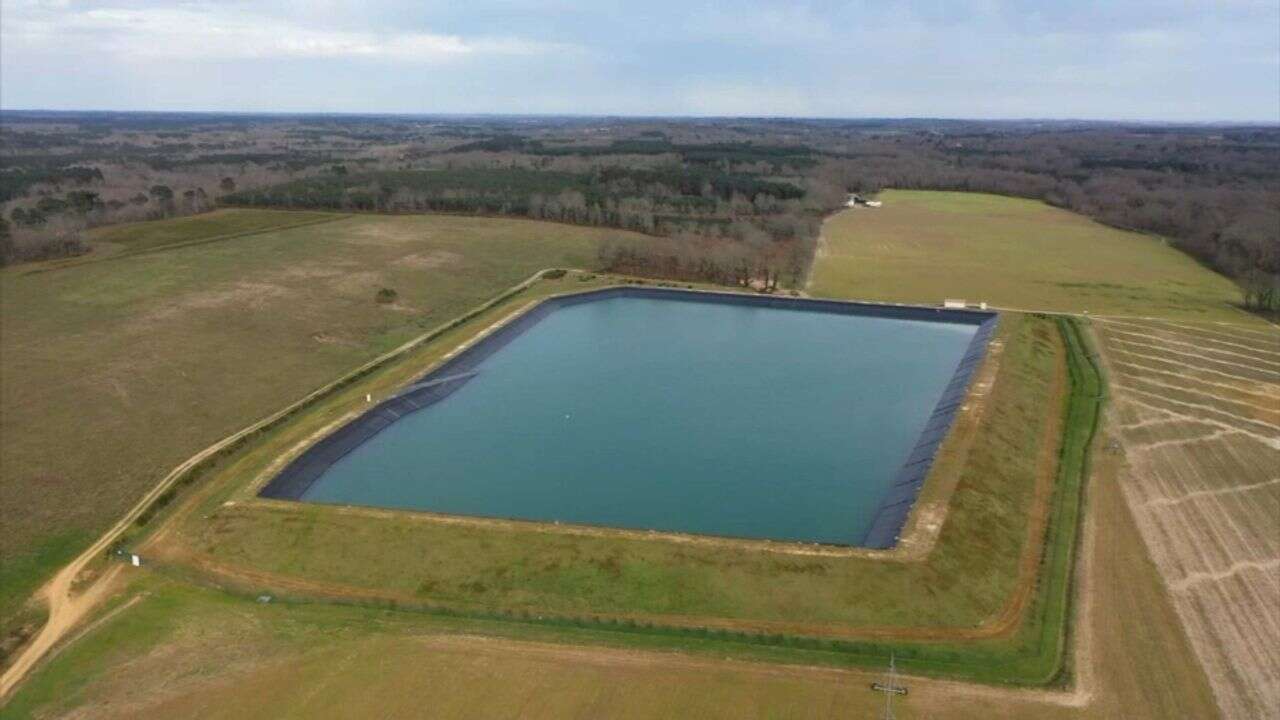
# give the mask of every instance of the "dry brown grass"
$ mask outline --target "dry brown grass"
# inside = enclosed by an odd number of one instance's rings
[[[361,216],[316,223],[330,214],[227,210],[196,217],[103,229],[105,240],[139,251],[96,262],[93,255],[52,269],[20,266],[0,270],[0,544],[0,626],[56,567],[70,560],[175,465],[202,448],[406,340],[444,322],[544,267],[589,265],[600,241],[616,232],[527,221],[431,216]],[[390,306],[374,302],[379,287],[395,288],[400,301]]]
[[[306,633],[281,621],[298,613],[221,600],[228,612],[189,618],[210,634],[200,639],[168,634],[134,653],[125,642],[89,637],[33,678],[32,688],[14,707],[39,708],[35,716],[122,716],[253,717],[345,715],[420,716],[430,707],[437,715],[785,717],[870,716],[877,707],[865,673],[792,668],[781,672],[728,662],[687,661],[673,655],[600,649],[601,657],[581,648],[559,649],[510,641],[441,637],[438,629],[418,627],[407,636],[392,631],[393,621],[380,617],[374,635],[351,637],[361,620],[353,616],[315,630],[325,647],[284,647]],[[1116,484],[1117,468],[1097,469],[1090,483],[1087,521],[1093,540],[1082,549],[1081,592],[1091,610],[1073,630],[1078,663],[1093,670],[1092,680],[1067,691],[1022,691],[912,679],[912,694],[899,708],[898,717],[1149,717],[1212,717],[1216,710],[1204,676],[1190,649],[1206,638],[1186,639],[1177,620],[1186,618],[1184,592],[1165,590],[1169,569],[1148,559],[1144,545],[1153,544],[1140,508],[1141,534],[1126,501],[1140,483],[1128,477]],[[1167,325],[1174,331],[1192,331],[1193,347],[1160,342],[1130,356],[1167,374],[1147,372],[1144,388],[1185,418],[1170,422],[1165,413],[1133,404],[1124,443],[1148,443],[1147,454],[1185,445],[1232,445],[1267,433],[1277,389],[1253,348],[1273,336],[1261,331]],[[1154,507],[1197,505],[1204,499],[1275,491],[1276,485],[1251,486],[1232,481],[1238,470],[1219,468],[1186,493],[1162,490]],[[1246,447],[1214,452],[1215,462],[1275,461]],[[1228,578],[1186,574],[1192,585],[1225,583],[1253,572],[1208,564],[1211,573],[1235,572]],[[262,642],[249,656],[219,656],[216,649]],[[103,634],[141,612],[145,602],[105,624]],[[168,612],[147,617],[186,617],[192,606],[178,603]],[[77,694],[59,693],[58,678],[74,678]],[[120,636],[132,638],[156,626],[149,621]],[[1266,670],[1267,656],[1241,661]],[[1263,533],[1274,529],[1274,520],[1246,530]],[[625,652],[626,663],[603,662],[615,652]],[[1108,358],[1120,358],[1106,330]],[[1099,464],[1121,463],[1122,456],[1109,454]],[[1184,389],[1182,373],[1199,381]],[[1203,356],[1198,363],[1186,363],[1186,353]],[[1120,387],[1139,402],[1147,397]],[[251,632],[236,623],[253,623]]]
[[[1123,487],[1143,537],[1173,597],[1174,604],[1225,715],[1232,718],[1280,717],[1280,332],[1262,325],[1242,326],[1111,319],[1100,323],[1115,399],[1113,413],[1127,456],[1128,468]]]
[[[164,717],[252,719],[274,717],[419,717],[428,711],[435,717],[599,717],[812,718],[875,717],[883,699],[868,689],[877,673],[723,660],[713,656],[586,645],[558,645],[534,638],[484,637],[407,613],[373,613],[357,608],[260,605],[142,576],[143,601],[110,617],[38,675],[8,709],[14,717],[103,718]],[[914,678],[905,679],[911,693],[894,705],[897,718],[1027,718],[1210,718],[1216,711],[1201,670],[1193,659],[1155,567],[1147,557],[1116,479],[1121,457],[1107,454],[1096,472],[1088,515],[1095,537],[1081,575],[1096,605],[1076,633],[1089,635],[1093,650],[1078,659],[1094,669],[1089,686],[1075,691],[1005,689]]]

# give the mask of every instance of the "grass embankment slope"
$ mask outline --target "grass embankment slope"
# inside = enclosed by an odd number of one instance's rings
[[[93,254],[70,264],[16,266],[0,271],[0,508],[0,622],[11,615],[51,570],[66,561],[178,463],[230,432],[274,411],[363,362],[489,298],[545,266],[591,264],[599,240],[616,232],[524,221],[434,216],[363,216],[329,220],[325,214],[230,210],[211,215],[106,229],[97,235],[117,246],[149,250],[92,263]],[[394,304],[375,303],[375,293],[384,286],[398,291]]]
[[[967,463],[958,463],[955,499],[935,551],[926,562],[906,563],[859,557],[785,556],[748,547],[655,541],[606,534],[569,536],[523,525],[476,526],[434,522],[413,514],[352,512],[325,506],[254,501],[248,485],[268,472],[279,457],[360,406],[367,388],[379,395],[396,385],[383,377],[349,387],[228,459],[201,483],[205,497],[185,502],[182,528],[140,546],[162,571],[203,578],[249,590],[267,588],[293,596],[394,603],[406,608],[523,620],[545,615],[557,627],[589,626],[626,634],[661,635],[680,647],[729,632],[741,653],[766,650],[800,660],[841,665],[878,665],[893,648],[914,671],[1017,683],[1045,683],[1057,677],[1061,664],[1066,565],[1035,582],[1050,499],[1063,521],[1051,523],[1051,545],[1069,548],[1076,526],[1069,503],[1078,478],[1051,498],[1066,381],[1060,329],[1048,319],[1011,318],[1000,333],[1005,346],[1001,366]],[[459,339],[444,336],[437,349],[425,348],[419,362],[427,364]],[[386,372],[403,383],[423,367],[409,362]],[[493,321],[515,308],[494,308]],[[511,301],[517,306],[532,299],[528,294]],[[548,292],[544,281],[530,295]]]
[[[163,716],[204,717],[354,716],[417,717],[427,708],[437,717],[511,716],[561,717],[582,712],[613,717],[842,717],[871,714],[880,708],[881,697],[866,690],[872,675],[855,671],[726,661],[724,657],[829,664],[831,654],[785,646],[748,646],[720,639],[625,633],[320,604],[256,604],[250,599],[197,588],[142,571],[105,620],[33,678],[0,716],[16,718],[58,715],[93,708],[100,717]],[[1148,668],[1114,661],[1106,644],[1093,657],[1106,660],[1108,673],[1127,680],[1125,696],[1107,693],[1084,704],[1064,694],[974,688],[927,680],[909,679],[911,695],[897,700],[897,717],[982,718],[1165,717],[1183,712],[1208,717],[1208,706],[1183,690],[1197,678],[1146,674]],[[1149,650],[1167,650],[1159,637],[1166,621],[1142,556],[1110,551],[1133,543],[1132,525],[1106,523],[1096,542],[1107,549],[1100,570],[1108,574],[1108,610],[1120,609],[1152,621],[1123,631]],[[1096,615],[1112,633],[1121,618]]]
[[[816,296],[848,297],[899,302],[940,303],[943,298],[959,298],[1003,307],[1092,314],[1154,316],[1188,320],[1241,321],[1243,314],[1232,306],[1242,300],[1236,286],[1155,237],[1105,227],[1087,218],[1031,200],[972,193],[887,190],[880,195],[883,207],[843,211],[826,221],[809,289]]]
[[[473,716],[479,707],[492,713],[551,718],[592,706],[615,716],[702,715],[715,717],[844,716],[854,707],[869,712],[879,700],[865,691],[865,677],[855,673],[724,662],[723,657],[820,665],[873,664],[889,645],[868,644],[860,649],[823,644],[756,643],[741,635],[624,631],[617,625],[528,622],[528,616],[495,618],[397,612],[320,604],[255,604],[251,594],[236,597],[171,581],[187,574],[162,567],[160,573],[138,573],[132,589],[116,601],[123,606],[35,676],[12,701],[6,715],[18,718],[93,707],[109,715],[166,714],[212,717],[264,717],[295,713],[320,716],[340,706],[343,715],[414,716],[427,704],[445,716]],[[1066,587],[1063,575],[1048,572],[1047,591],[1036,596],[1032,620],[1013,639],[974,647],[935,645],[906,650],[919,670],[985,657],[995,673],[1055,672]],[[914,696],[900,707],[902,718],[948,711],[952,717],[986,717],[996,709],[1028,717],[1070,717],[1070,707],[1056,701],[1043,706],[1036,695],[973,694],[957,709],[953,686],[913,681]],[[1022,343],[1008,352],[1057,359],[1046,322],[1015,322],[1015,331],[1035,332],[1041,342]],[[956,492],[975,502],[992,502],[988,483],[969,473],[960,485],[978,484],[986,490]],[[1066,417],[1071,436],[1086,444],[1089,418]],[[305,543],[324,507],[304,512],[305,529],[291,540]],[[1065,511],[1052,535],[1074,532],[1076,521]],[[1081,446],[1069,442],[1062,471],[1070,473]],[[1023,408],[1037,401],[1008,395],[995,388],[1001,400]],[[480,553],[513,551],[495,535]],[[390,527],[401,544],[423,529]],[[1011,520],[988,507],[984,516],[1000,525]],[[253,474],[242,460],[229,468],[234,475]],[[216,491],[197,511],[219,507]],[[363,548],[366,537],[344,541],[344,548]],[[557,557],[570,565],[580,561],[561,549]],[[401,562],[419,552],[392,552]],[[1096,385],[1081,383],[1078,392],[1096,392]],[[1028,359],[1014,357],[1005,362],[1022,367]],[[1005,381],[1003,388],[1018,388],[1028,383]],[[994,539],[988,534],[978,541],[989,548]],[[1069,542],[1050,541],[1049,546],[1069,548]],[[962,507],[957,527],[967,528]],[[814,564],[798,571],[811,575]]]
[[[879,707],[880,697],[865,689],[872,676],[856,672],[725,662],[723,656],[828,664],[831,653],[788,646],[749,646],[717,639],[614,632],[322,605],[259,605],[246,598],[199,590],[144,572],[120,601],[141,595],[140,601],[109,617],[35,676],[14,699],[3,716],[20,718],[93,708],[100,716],[179,715],[190,717],[267,717],[328,714],[412,717],[431,707],[438,716],[511,715],[557,718],[589,707],[609,716],[816,717],[871,713]],[[1104,703],[1090,706],[1049,694],[977,689],[911,679],[911,696],[898,700],[898,717],[1106,717],[1136,706],[1132,717],[1165,717],[1170,710],[1204,710],[1203,703],[1169,705],[1166,691],[1141,689],[1137,697],[1105,698]],[[1158,613],[1160,606],[1150,603],[1151,584],[1141,582],[1142,555],[1105,553],[1109,572],[1127,581],[1115,584],[1129,612]],[[1133,540],[1108,523],[1100,542],[1125,547]],[[1182,688],[1186,679],[1176,676],[1158,680]],[[1151,632],[1140,626],[1137,634],[1159,636],[1159,622]],[[1117,665],[1116,670],[1132,678],[1135,669]],[[664,648],[685,650],[680,656],[661,652]]]
[[[871,677],[860,673],[723,660],[735,647],[710,641],[692,652],[675,653],[641,645],[618,645],[616,636],[586,631],[565,634],[523,624],[459,620],[375,609],[326,605],[265,605],[151,576],[142,576],[125,595],[142,599],[100,624],[36,675],[0,714],[5,720],[90,714],[99,718],[154,717],[215,718],[343,717],[534,718],[592,717],[819,718],[871,717],[883,704],[882,696],[867,689]],[[910,681],[911,695],[894,703],[898,718],[1077,717],[1073,709],[1038,703],[1033,696],[968,694],[942,682]]]

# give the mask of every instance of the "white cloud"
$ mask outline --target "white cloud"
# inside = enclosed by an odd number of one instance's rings
[[[1209,4],[1175,0],[1119,0],[1082,6],[1033,0],[964,0],[939,6],[936,0],[811,2],[748,0],[730,5],[669,0],[0,0],[0,107],[45,108],[631,113],[869,116],[898,115],[1274,119],[1280,68],[1277,0],[1220,0]]]
[[[26,13],[6,13],[2,39],[29,52],[55,52],[63,48],[77,52],[97,51],[122,60],[230,60],[360,58],[432,63],[473,55],[529,55],[573,50],[567,45],[514,38],[473,37],[417,31],[397,32],[365,32],[316,29],[291,21],[244,12],[231,7],[130,9],[109,7],[75,11],[50,11],[48,4],[25,6]]]

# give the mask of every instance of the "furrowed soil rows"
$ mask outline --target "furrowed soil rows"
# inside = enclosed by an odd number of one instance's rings
[[[1122,486],[1145,541],[1172,594],[1176,610],[1207,673],[1219,706],[1227,718],[1280,717],[1280,536],[1280,356],[1280,331],[1171,322],[1107,319],[1098,323],[1115,397],[1113,410],[1124,444],[1129,469]]]

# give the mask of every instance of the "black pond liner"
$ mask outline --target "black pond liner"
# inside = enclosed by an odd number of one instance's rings
[[[481,363],[554,311],[564,307],[613,298],[667,299],[898,319],[978,325],[978,329],[913,448],[884,497],[869,530],[859,546],[883,550],[895,545],[927,476],[937,451],[964,400],[973,373],[980,364],[998,319],[994,312],[758,295],[644,287],[616,287],[548,298],[506,323],[411,383],[406,389],[381,402],[305,450],[259,491],[262,498],[301,500],[313,483],[334,463],[385,428],[406,415],[443,400],[478,374]]]

